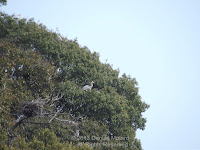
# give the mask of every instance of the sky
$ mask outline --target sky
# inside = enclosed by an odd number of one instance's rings
[[[113,65],[114,70],[119,68],[121,74],[125,73],[131,77],[135,77],[139,85],[139,93],[144,101],[151,106],[143,115],[147,120],[145,131],[137,131],[137,138],[141,140],[142,146],[145,150],[200,150],[200,86],[200,26],[200,0],[108,0],[62,0],[58,1],[52,0],[8,0],[8,5],[0,8],[0,10],[10,14],[21,14],[23,18],[35,18],[36,22],[45,24],[48,29],[59,32],[62,36],[72,39],[77,38],[78,42],[81,46],[86,46],[93,52],[95,51],[100,53],[100,59],[103,63],[107,62]]]

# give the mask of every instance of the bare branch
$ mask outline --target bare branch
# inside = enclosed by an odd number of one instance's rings
[[[62,93],[61,96],[58,96],[58,95],[54,97],[50,97],[52,98],[47,102],[47,104],[51,103],[55,103],[54,102],[59,100],[63,98],[63,97]]]
[[[27,117],[23,115],[20,115],[20,116],[15,124],[12,128],[10,133],[14,133],[13,132],[17,126],[19,126]]]
[[[64,124],[68,125],[72,124],[70,125],[76,125],[77,127],[78,123],[77,122],[70,120],[65,120],[57,118],[54,118],[57,120],[64,123]]]
[[[54,118],[55,120],[55,118],[60,112],[60,110],[61,112],[63,108],[66,104],[65,102],[61,107],[56,113],[49,121],[49,124]]]
[[[6,80],[5,83],[2,85],[4,86],[3,88],[5,91],[6,87]]]

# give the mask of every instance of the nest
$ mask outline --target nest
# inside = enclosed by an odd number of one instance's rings
[[[38,115],[39,109],[39,108],[38,104],[34,103],[28,103],[30,104],[26,104],[23,108],[23,111],[22,112],[24,116],[28,117],[32,117]]]

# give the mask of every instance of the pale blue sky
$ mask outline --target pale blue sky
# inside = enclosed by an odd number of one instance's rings
[[[119,68],[122,73],[126,73],[136,78],[139,84],[140,94],[145,102],[151,105],[150,109],[143,115],[148,118],[145,131],[137,131],[137,137],[141,140],[144,150],[160,150],[164,149],[175,150],[175,149],[184,150],[200,149],[200,79],[200,70],[198,66],[200,65],[200,0],[116,0],[70,0],[62,0],[58,1],[52,0],[8,0],[8,5],[0,8],[2,10],[9,14],[20,14],[26,18],[30,18],[34,17],[36,21],[44,24],[50,29],[56,31],[57,27],[62,35],[70,39],[78,38],[78,42],[83,46],[87,46],[92,51],[96,51],[100,53],[102,62],[108,61],[115,69]]]

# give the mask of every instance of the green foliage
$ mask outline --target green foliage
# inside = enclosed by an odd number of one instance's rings
[[[0,126],[0,149],[5,149],[6,148],[7,134],[3,129],[1,125]]]
[[[28,144],[26,143],[25,138],[24,138],[20,136],[18,136],[14,141],[12,145],[13,148],[23,150],[28,150],[29,148],[28,149]]]
[[[38,98],[44,98],[53,92],[64,96],[51,108],[47,108],[49,113],[63,106],[62,113],[58,116],[60,120],[70,120],[78,123],[77,118],[82,118],[77,125],[70,125],[58,120],[53,120],[49,125],[47,116],[30,118],[16,129],[15,134],[19,136],[9,145],[10,149],[75,149],[90,149],[92,148],[84,144],[81,146],[74,145],[80,142],[88,142],[86,139],[82,140],[78,139],[74,140],[74,132],[79,128],[81,137],[93,137],[109,136],[108,132],[114,136],[123,137],[128,137],[129,148],[141,149],[141,142],[134,136],[137,129],[145,129],[146,119],[141,115],[150,106],[142,101],[138,93],[137,80],[125,74],[119,77],[119,71],[113,69],[110,64],[104,64],[100,62],[98,53],[93,53],[86,47],[81,47],[76,40],[69,40],[54,32],[47,29],[44,25],[35,23],[33,19],[28,20],[24,19],[20,20],[14,16],[2,14],[0,18],[0,97],[0,119],[2,135],[0,139],[6,149],[6,137],[3,141],[2,138],[8,136],[6,132],[14,125],[17,118],[16,114],[20,114],[20,109],[23,103],[32,101]],[[89,83],[94,80],[94,86],[91,91],[81,91],[83,86]],[[95,143],[96,141],[88,141]]]
[[[3,5],[7,5],[7,0],[0,0],[0,6]]]
[[[39,139],[34,138],[29,144],[29,145],[31,149],[40,150],[44,149],[44,147],[45,147],[43,142],[38,140]]]

